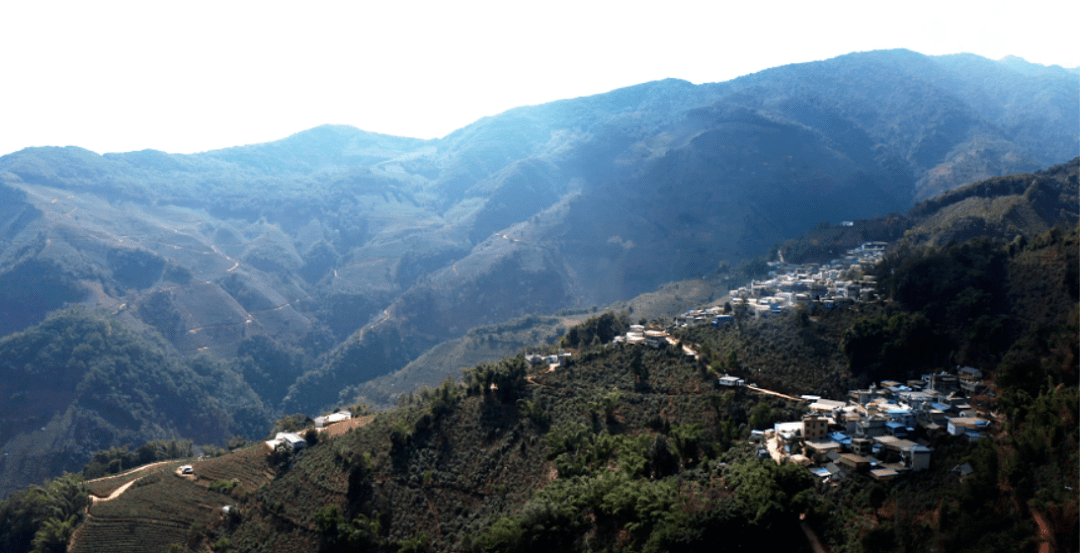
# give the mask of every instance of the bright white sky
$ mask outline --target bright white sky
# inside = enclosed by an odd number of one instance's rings
[[[152,148],[180,154],[274,140],[325,123],[352,125],[368,131],[427,138],[443,136],[482,117],[520,106],[599,93],[668,76],[698,83],[723,81],[778,65],[824,59],[855,51],[902,47],[933,55],[969,51],[995,60],[1010,54],[1044,65],[1080,66],[1076,24],[1080,19],[1080,1],[1063,0],[909,0],[904,2],[775,0],[770,2],[549,0],[541,2],[454,0],[429,1],[375,0],[291,2],[287,1],[6,1],[0,4],[0,155],[37,145],[76,145],[101,153]]]

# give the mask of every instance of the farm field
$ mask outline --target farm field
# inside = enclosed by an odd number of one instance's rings
[[[194,469],[194,476],[193,481],[198,485],[206,487],[215,482],[236,479],[238,484],[233,494],[245,493],[253,491],[264,485],[273,479],[275,473],[268,464],[267,459],[270,451],[261,441],[254,445],[222,456],[191,462]]]
[[[129,471],[119,474],[91,480],[86,483],[91,495],[98,498],[103,498],[107,497],[121,487],[130,482],[153,474],[173,472],[187,461],[179,460],[171,460],[145,465]]]
[[[221,516],[221,507],[231,503],[231,498],[208,490],[173,474],[158,472],[138,479],[131,487],[115,500],[96,503],[89,508],[88,516],[70,550],[77,553],[165,551],[171,543],[185,543],[189,529],[197,522],[206,525]]]
[[[88,516],[73,538],[69,550],[74,553],[137,552],[165,552],[171,544],[186,544],[191,531],[212,526],[227,518],[222,507],[236,505],[235,497],[255,490],[273,479],[273,472],[267,464],[268,448],[260,444],[219,457],[195,461],[171,461],[88,483],[91,494],[98,498],[88,509]],[[236,481],[229,494],[210,490],[212,483]],[[195,471],[193,475],[179,475],[176,470],[183,464],[191,464]],[[101,501],[126,485],[130,486],[112,500]]]

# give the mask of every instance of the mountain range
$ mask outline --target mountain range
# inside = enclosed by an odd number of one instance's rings
[[[119,448],[97,453],[80,475],[65,475],[0,500],[0,547],[7,551],[239,551],[291,553],[301,551],[713,551],[717,548],[807,551],[1074,551],[1078,540],[1078,343],[1080,257],[1080,157],[1043,171],[988,179],[917,204],[907,212],[840,225],[821,224],[778,247],[784,257],[802,257],[805,263],[772,262],[773,278],[757,282],[761,308],[750,314],[738,296],[710,298],[686,314],[662,331],[655,318],[635,343],[630,315],[644,314],[657,297],[700,294],[689,280],[596,314],[565,332],[559,344],[536,344],[527,351],[561,355],[553,364],[523,352],[465,370],[459,379],[405,394],[396,406],[372,415],[360,404],[332,417],[286,416],[275,422],[276,438],[194,455],[189,443],[155,441],[128,453]],[[62,380],[71,381],[81,359],[111,359],[117,369],[155,364],[123,360],[147,349],[107,317],[73,308],[0,342],[0,358],[10,363],[20,352],[41,351],[26,372],[46,356],[63,357],[63,346],[28,346],[55,333],[88,336],[96,354],[76,343]],[[553,317],[531,316],[471,331],[435,355],[460,358],[495,339],[528,340],[531,333],[584,315],[569,309]],[[157,373],[191,385],[180,393],[205,400],[189,407],[187,433],[208,421],[230,422],[226,411],[194,412],[229,403],[223,394],[193,388],[230,374],[202,363]],[[785,289],[833,282],[862,283],[854,295],[768,308]],[[119,405],[101,377],[94,375],[77,400]],[[834,249],[847,258],[806,259]],[[889,235],[888,246],[865,240]]]
[[[148,151],[101,155],[78,148],[30,148],[0,159],[0,334],[23,332],[62,306],[85,303],[186,361],[225,365],[240,381],[232,398],[255,396],[262,406],[222,412],[233,421],[250,419],[250,413],[313,412],[349,400],[341,391],[400,369],[440,344],[463,337],[470,329],[527,315],[624,301],[672,282],[705,277],[751,258],[823,221],[855,220],[899,211],[976,180],[1048,167],[1080,155],[1080,73],[1011,59],[995,61],[967,54],[934,57],[896,50],[852,54],[818,62],[779,67],[726,82],[698,85],[676,80],[655,81],[594,96],[514,109],[479,121],[436,141],[394,137],[338,126],[318,127],[275,142],[188,155]],[[81,436],[81,454],[129,440],[160,439],[179,429],[159,427],[159,431]],[[219,441],[249,424],[222,423],[199,437]],[[45,430],[10,420],[25,445]],[[60,421],[71,405],[60,402],[33,420]],[[8,414],[8,403],[30,390],[14,389],[0,397],[0,410]],[[2,446],[8,454],[17,446],[11,437]]]

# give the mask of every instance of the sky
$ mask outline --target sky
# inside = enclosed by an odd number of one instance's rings
[[[603,2],[550,0],[544,2],[368,0],[313,2],[237,1],[45,1],[0,3],[0,156],[30,146],[78,146],[100,153],[149,149],[187,153],[276,140],[321,124],[347,124],[372,132],[432,139],[509,108],[589,95],[663,78],[680,78],[694,83],[719,82],[780,65],[826,59],[851,52],[904,47],[928,55],[970,52],[995,60],[1011,54],[1043,65],[1080,66],[1074,22],[1080,21],[1080,2],[1054,0],[910,1],[900,2],[807,1],[737,2],[668,0]]]

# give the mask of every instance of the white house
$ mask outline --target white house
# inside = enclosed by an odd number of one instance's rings
[[[947,427],[949,434],[956,436],[967,434],[978,434],[988,429],[989,425],[989,421],[976,417],[953,417],[948,419],[948,425]]]
[[[745,380],[734,376],[730,376],[725,373],[725,375],[718,378],[718,382],[721,386],[734,387],[743,387],[745,384]]]
[[[302,437],[295,433],[278,432],[274,439],[264,442],[272,449],[276,449],[277,445],[282,444],[286,445],[295,451],[306,447],[307,443]]]
[[[314,418],[315,428],[322,428],[329,425],[351,419],[352,415],[350,411],[346,410]]]

